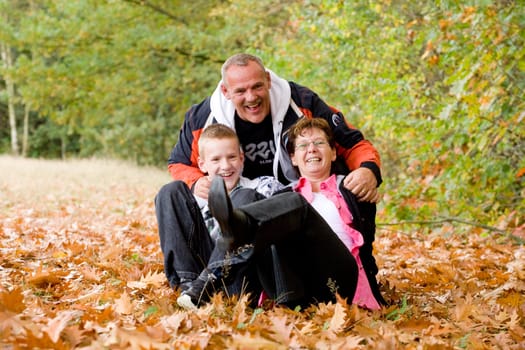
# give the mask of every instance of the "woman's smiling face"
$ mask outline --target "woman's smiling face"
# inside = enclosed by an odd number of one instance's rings
[[[298,135],[295,141],[295,148],[291,158],[293,165],[298,167],[301,176],[310,179],[324,180],[330,176],[331,166],[332,162],[336,160],[336,150],[329,145],[327,138],[324,132],[320,129],[314,127],[305,129]]]

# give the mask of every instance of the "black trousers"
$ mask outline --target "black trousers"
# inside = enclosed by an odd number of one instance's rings
[[[246,233],[251,235],[254,252],[253,256],[260,284],[271,298],[283,303],[295,303],[326,302],[335,299],[335,291],[351,302],[355,293],[358,276],[358,268],[354,257],[321,216],[300,194],[293,192],[286,192],[260,201],[238,207],[253,220],[253,231]]]
[[[171,287],[175,287],[183,283],[195,280],[204,269],[212,263],[214,267],[225,264],[221,261],[224,257],[223,247],[216,247],[216,242],[211,238],[200,209],[192,192],[183,181],[174,181],[162,186],[155,198],[155,207],[161,248],[164,259],[164,271]],[[259,200],[265,198],[254,190],[246,188],[235,188],[230,195],[234,207]],[[237,256],[238,260],[233,259],[233,263],[238,263],[247,259],[243,256]],[[232,263],[232,258],[227,262]]]

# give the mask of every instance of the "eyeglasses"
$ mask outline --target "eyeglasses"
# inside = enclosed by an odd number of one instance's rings
[[[295,149],[300,151],[304,151],[308,149],[309,145],[311,144],[316,148],[322,148],[328,145],[328,142],[321,140],[317,140],[315,141],[311,141],[303,143],[297,144],[295,145]]]

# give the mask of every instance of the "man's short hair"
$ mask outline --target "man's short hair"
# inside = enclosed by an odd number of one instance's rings
[[[263,61],[258,57],[254,55],[246,53],[239,53],[230,57],[226,60],[222,66],[221,70],[221,74],[223,82],[225,82],[226,71],[232,66],[247,66],[251,62],[256,62],[261,68],[264,72],[266,70]]]

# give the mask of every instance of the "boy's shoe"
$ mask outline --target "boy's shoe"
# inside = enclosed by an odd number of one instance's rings
[[[191,299],[191,297],[187,294],[182,293],[177,299],[177,304],[181,307],[187,310],[195,310],[198,308],[197,307],[193,302]]]
[[[221,231],[221,235],[227,240],[231,242],[231,249],[238,247],[246,243],[247,239],[250,235],[250,231],[253,229],[251,220],[242,210],[234,210],[223,179],[219,176],[215,176],[212,180],[208,200],[208,204],[211,214],[218,221]]]
[[[217,280],[216,279],[215,275],[205,270],[201,272],[198,278],[192,281],[185,284],[185,289],[183,289],[177,301],[178,305],[186,309],[196,309],[200,303],[208,299],[210,293],[213,286],[213,281]]]

